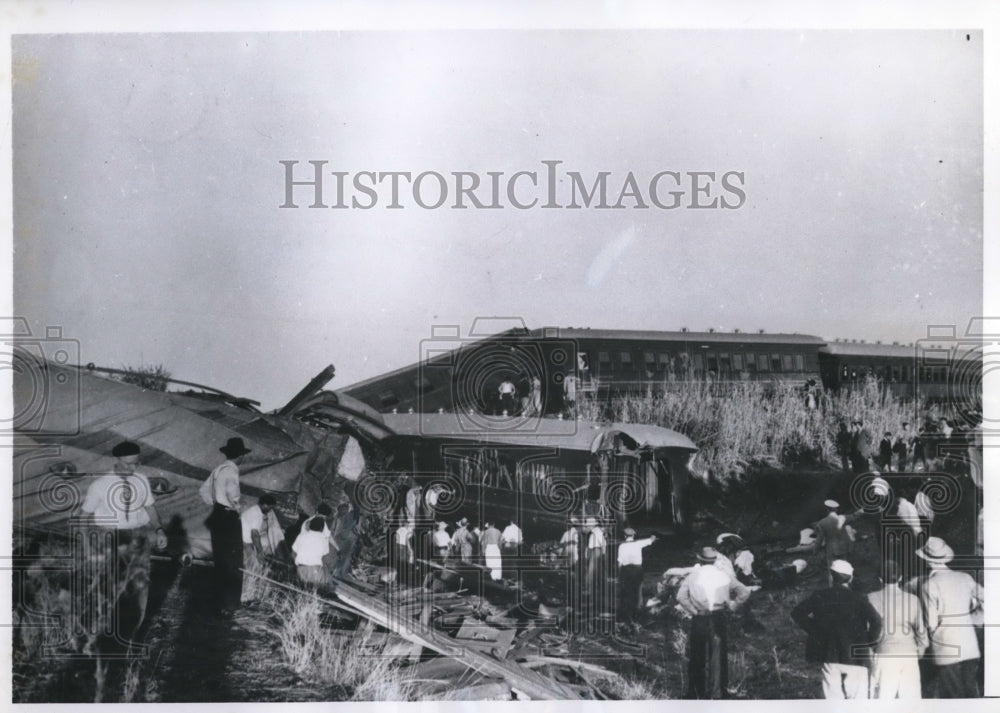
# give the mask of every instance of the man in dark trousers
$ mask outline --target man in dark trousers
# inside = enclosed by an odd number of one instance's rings
[[[815,592],[792,610],[791,617],[808,635],[806,647],[806,661],[822,663],[822,684],[824,697],[828,699],[865,699],[869,697],[869,678],[870,646],[879,640],[882,633],[882,619],[866,597],[853,591],[850,587],[853,576],[853,567],[848,561],[837,559],[830,566],[833,579],[832,587]]]
[[[242,588],[243,547],[240,508],[239,466],[251,450],[246,448],[242,439],[235,437],[229,439],[225,445],[219,449],[227,459],[214,469],[201,488],[200,493],[205,502],[212,505],[212,510],[207,522],[209,528],[217,579],[217,592],[220,599],[220,615],[227,617],[240,607]]]
[[[851,455],[851,463],[854,474],[858,474],[870,471],[870,466],[872,443],[871,435],[868,430],[864,428],[862,420],[855,420],[852,424]]]
[[[642,550],[656,541],[655,535],[639,540],[635,539],[636,532],[632,527],[624,528],[625,541],[619,544],[618,551],[620,594],[621,623],[637,630],[638,626],[636,619],[641,603],[643,572],[643,557]]]

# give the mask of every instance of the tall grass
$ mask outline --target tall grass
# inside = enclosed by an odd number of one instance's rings
[[[744,475],[756,467],[792,467],[832,465],[840,462],[834,445],[839,421],[862,420],[872,436],[874,449],[885,430],[898,434],[904,421],[916,427],[917,418],[927,410],[923,402],[907,402],[894,397],[876,379],[869,379],[862,387],[849,391],[822,394],[815,408],[808,408],[801,387],[777,382],[741,382],[721,384],[701,381],[675,382],[661,388],[650,388],[644,395],[621,395],[606,403],[586,399],[580,406],[582,418],[658,425],[684,433],[694,440],[700,450],[694,464],[697,471],[723,482]]]
[[[285,662],[305,681],[326,687],[338,687],[350,693],[345,700],[366,701],[413,700],[413,687],[400,668],[397,658],[385,655],[384,644],[374,645],[372,628],[364,627],[354,631],[329,628],[322,623],[323,603],[306,594],[291,593],[273,588],[265,599],[266,605],[272,607],[277,624],[274,632],[278,639]]]

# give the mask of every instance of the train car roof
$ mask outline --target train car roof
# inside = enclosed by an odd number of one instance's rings
[[[426,413],[422,414],[383,414],[386,426],[394,431],[397,437],[466,442],[514,446],[549,447],[586,452],[595,452],[608,448],[615,436],[622,435],[630,441],[629,447],[635,449],[675,449],[695,451],[699,448],[690,438],[676,431],[652,425],[612,423],[608,424],[568,419],[547,418],[523,420],[477,414],[471,415],[456,413]]]
[[[943,360],[950,357],[954,354],[963,355],[977,351],[969,348],[946,344],[935,344],[901,345],[870,343],[840,342],[828,342],[820,351],[834,356],[851,357],[880,357],[936,359]]]
[[[918,354],[915,346],[869,343],[839,342],[826,342],[826,346],[821,349],[821,353],[826,353],[836,356],[864,356],[887,357],[906,357],[913,358]]]
[[[771,344],[803,344],[820,346],[827,343],[818,336],[790,333],[726,332],[658,331],[601,329],[579,328],[546,328],[533,330],[529,333],[536,338],[549,337],[559,339],[597,339],[651,341],[670,341]]]

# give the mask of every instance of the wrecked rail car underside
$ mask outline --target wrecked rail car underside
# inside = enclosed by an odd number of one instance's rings
[[[601,505],[620,522],[635,518],[683,527],[687,521],[685,495],[690,474],[687,465],[697,447],[686,437],[663,428],[631,424],[603,424],[555,419],[499,420],[483,417],[471,423],[459,414],[380,414],[348,396],[320,389],[333,370],[326,369],[279,411],[268,415],[253,407],[254,402],[211,389],[166,392],[146,390],[103,375],[97,370],[36,361],[23,357],[31,367],[15,370],[14,521],[24,531],[67,531],[66,522],[74,514],[93,478],[112,469],[111,449],[119,440],[133,440],[142,446],[141,469],[151,480],[173,553],[188,552],[196,558],[210,557],[210,541],[198,488],[222,459],[218,448],[230,438],[240,436],[251,450],[241,466],[241,487],[249,503],[267,491],[277,496],[279,515],[287,527],[324,500],[334,500],[347,491],[363,516],[387,522],[403,510],[408,476],[413,475],[426,496],[434,492],[436,503],[418,515],[455,520],[464,514],[478,522],[485,517],[521,520],[526,537],[540,540],[551,535],[581,508],[587,485],[600,484]],[[61,388],[39,392],[39,385],[61,384]]]

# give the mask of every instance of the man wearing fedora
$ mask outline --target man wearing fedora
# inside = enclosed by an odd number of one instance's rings
[[[116,560],[113,572],[115,592],[122,592],[118,598],[113,592],[106,593],[113,598],[108,609],[116,619],[115,632],[130,640],[144,621],[148,598],[151,548],[163,549],[168,545],[155,504],[155,498],[148,479],[137,468],[141,451],[137,443],[124,440],[113,447],[111,454],[116,460],[112,472],[98,477],[89,487],[81,507],[82,512],[92,517],[95,531],[112,536],[96,538],[100,548],[91,553],[106,566]],[[135,607],[134,623],[122,624],[123,612],[117,605],[126,602]]]
[[[929,654],[933,665],[926,692],[935,698],[970,698],[980,696],[977,675],[980,651],[976,629],[977,619],[981,620],[984,597],[983,587],[969,574],[950,569],[947,565],[955,557],[952,548],[940,537],[929,537],[925,545],[915,553],[928,563],[929,571],[918,583],[917,588],[923,608],[930,640]]]
[[[214,469],[200,489],[201,496],[205,502],[212,505],[212,510],[206,523],[209,527],[217,580],[218,593],[221,599],[220,612],[222,616],[229,616],[240,606],[243,576],[241,571],[243,564],[242,524],[240,517],[240,502],[239,467],[245,455],[251,452],[240,437],[232,437],[219,450],[227,459]]]
[[[792,610],[791,617],[807,634],[806,661],[822,663],[822,685],[824,697],[828,699],[865,699],[869,697],[869,678],[870,646],[879,640],[882,633],[882,619],[867,598],[850,588],[854,573],[853,566],[845,560],[837,559],[830,564],[833,585],[826,589],[816,591]]]
[[[690,568],[676,595],[678,607],[684,615],[691,617],[691,627],[688,639],[688,689],[685,697],[689,699],[722,699],[728,695],[728,660],[727,613],[736,609],[745,601],[750,592],[735,579],[716,565],[721,555],[712,547],[701,547],[697,555],[698,564]]]

